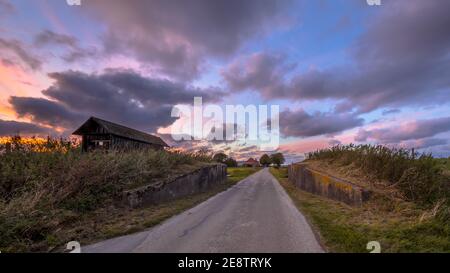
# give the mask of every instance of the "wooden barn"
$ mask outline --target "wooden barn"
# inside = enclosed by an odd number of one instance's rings
[[[86,152],[98,149],[104,150],[115,149],[120,150],[139,149],[150,148],[159,150],[169,146],[159,137],[152,135],[130,128],[104,120],[95,117],[91,117],[79,128],[72,134],[75,135],[82,136],[82,150]]]
[[[258,161],[253,158],[250,158],[242,164],[244,165],[242,166],[247,167],[259,167],[260,165]]]

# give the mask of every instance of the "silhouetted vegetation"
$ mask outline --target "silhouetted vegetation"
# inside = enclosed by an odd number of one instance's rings
[[[285,159],[282,153],[275,153],[270,156],[270,161],[271,159],[272,164],[274,164],[278,167],[280,167],[283,163],[284,165]]]
[[[222,153],[218,153],[214,155],[213,158],[214,161],[220,163],[224,163],[228,158],[228,156],[226,154]]]
[[[228,168],[229,167],[237,167],[238,165],[237,161],[233,158],[223,153],[218,153],[213,156],[213,161],[220,163],[226,164]]]
[[[265,167],[268,167],[271,163],[272,165],[272,162],[270,156],[266,154],[265,154],[261,156],[260,160],[260,164]]]
[[[228,158],[224,161],[224,164],[228,165],[226,166],[229,167],[237,167],[238,165],[237,161],[234,159],[230,157]]]

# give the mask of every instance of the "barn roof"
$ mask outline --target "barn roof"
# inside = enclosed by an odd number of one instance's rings
[[[247,163],[258,163],[258,161],[253,158],[249,158],[246,162]]]
[[[91,126],[93,122],[94,123],[103,128],[107,133],[134,140],[143,142],[151,144],[161,145],[167,147],[169,146],[159,137],[136,130],[131,128],[108,121],[95,117],[91,117],[79,128],[72,135],[81,135],[88,134],[92,132]]]

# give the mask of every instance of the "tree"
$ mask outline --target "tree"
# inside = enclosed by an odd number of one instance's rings
[[[271,158],[266,154],[265,154],[261,156],[260,160],[260,164],[266,167],[270,165],[272,162]]]
[[[223,162],[228,166],[226,167],[237,167],[238,165],[236,160],[230,157],[228,158]]]
[[[218,153],[214,155],[213,158],[214,161],[219,163],[223,163],[227,160],[228,156],[226,154],[222,153]]]
[[[285,159],[282,153],[274,153],[276,154],[272,154],[270,158],[272,163],[277,165],[277,167],[281,167],[279,166],[285,162]]]

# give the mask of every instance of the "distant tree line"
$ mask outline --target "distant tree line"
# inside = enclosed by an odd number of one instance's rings
[[[277,165],[275,166],[280,167],[285,161],[284,155],[281,153],[275,153],[271,155],[265,154],[260,158],[260,164],[263,166],[267,167],[273,164],[273,165]]]
[[[259,161],[262,166],[267,167],[273,164],[274,165],[278,167],[280,167],[285,161],[285,159],[282,153],[275,153],[271,155],[266,154],[262,155]],[[213,161],[225,164],[229,167],[237,167],[238,165],[236,160],[223,153],[218,153],[213,156]]]

